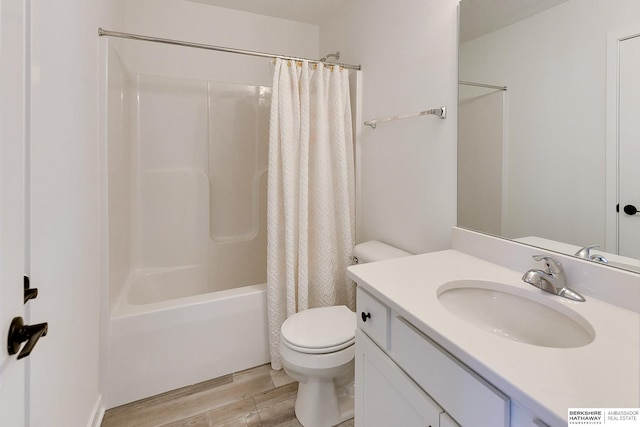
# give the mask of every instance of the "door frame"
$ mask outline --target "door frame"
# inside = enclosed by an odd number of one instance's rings
[[[3,346],[0,352],[0,409],[3,424],[16,425],[29,425],[29,398],[30,390],[28,384],[29,360],[17,360],[17,355],[8,353],[7,339],[12,319],[22,316],[24,323],[29,323],[28,311],[24,304],[23,278],[28,272],[28,196],[29,190],[28,163],[29,55],[29,0],[12,1],[0,0],[0,80],[0,87],[3,91],[0,112],[0,187],[0,328]]]
[[[619,228],[619,214],[614,208],[619,202],[619,185],[618,178],[619,156],[619,83],[620,78],[619,59],[620,42],[640,36],[640,28],[635,27],[622,31],[612,33],[607,36],[607,49],[606,53],[607,63],[606,86],[606,125],[605,198],[605,252],[619,254],[618,236]]]

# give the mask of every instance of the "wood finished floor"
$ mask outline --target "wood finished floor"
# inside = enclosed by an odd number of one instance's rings
[[[294,407],[298,384],[281,371],[273,371],[268,364],[189,386],[108,410],[106,411],[101,427],[164,427],[195,426],[224,427],[301,427],[294,414]],[[353,427],[353,419],[340,424],[340,427]]]

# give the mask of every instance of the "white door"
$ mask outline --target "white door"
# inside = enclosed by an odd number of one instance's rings
[[[618,197],[619,205],[618,226],[618,235],[619,255],[640,259],[640,35],[620,42],[619,49],[619,117],[618,168]],[[637,209],[638,213],[632,214]]]
[[[24,317],[23,290],[23,277],[25,270],[25,192],[24,87],[24,2],[19,0],[0,0],[0,329],[1,333],[0,368],[0,423],[4,426],[18,427],[25,425],[25,361],[8,354],[7,343],[8,332],[12,319],[16,317]]]

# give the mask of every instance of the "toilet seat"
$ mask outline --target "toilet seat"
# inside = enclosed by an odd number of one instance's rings
[[[335,352],[341,350],[350,346],[354,344],[356,338],[338,345],[330,347],[322,348],[309,348],[297,346],[289,342],[285,339],[282,340],[283,344],[287,347],[293,350],[301,353],[316,354],[322,354]]]
[[[323,354],[335,352],[346,348],[354,344],[355,340],[356,318],[355,314],[345,306],[333,306],[308,309],[297,313],[285,320],[281,328],[282,343],[287,347],[298,352],[310,354]]]

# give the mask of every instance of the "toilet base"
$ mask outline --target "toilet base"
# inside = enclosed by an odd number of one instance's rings
[[[345,387],[336,386],[333,381],[329,380],[315,379],[310,379],[304,383],[299,383],[297,396],[295,406],[295,413],[298,420],[304,427],[332,427],[354,417],[354,397],[350,395]]]

